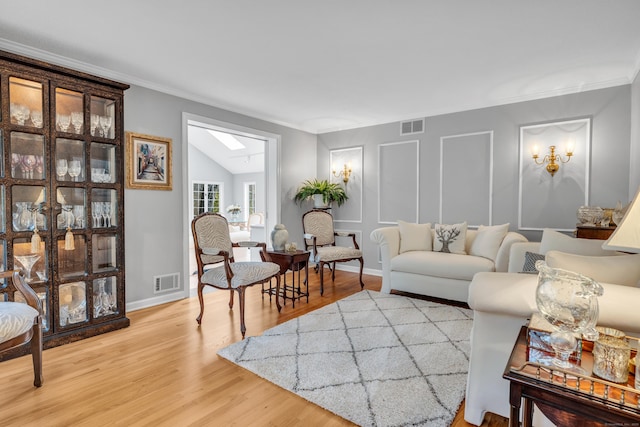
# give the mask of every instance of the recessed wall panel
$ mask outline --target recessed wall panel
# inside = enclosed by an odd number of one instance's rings
[[[345,204],[339,207],[335,203],[332,209],[332,213],[335,222],[362,222],[363,196],[363,147],[354,147],[350,148],[330,150],[330,182],[338,184],[344,188],[348,198]],[[344,170],[345,164],[350,171],[348,182],[344,183]]]
[[[490,225],[492,221],[492,157],[493,131],[441,137],[441,178],[440,201],[440,223],[458,223],[466,220],[469,226]]]
[[[576,213],[580,205],[588,205],[589,183],[589,161],[591,145],[591,118],[578,119],[523,126],[520,127],[520,175],[519,198],[519,230],[539,230],[550,228],[566,231],[574,231],[577,222]],[[545,157],[550,154],[550,146],[554,146],[557,154],[563,158],[555,161],[560,165],[558,170],[553,176],[547,171]],[[536,145],[539,152],[539,166],[531,156]],[[568,145],[573,147],[572,155],[569,160],[566,155]]]
[[[379,179],[378,186],[378,223],[395,224],[399,219],[410,222],[418,222],[419,190],[419,142],[417,140],[382,144],[378,145],[378,175]]]

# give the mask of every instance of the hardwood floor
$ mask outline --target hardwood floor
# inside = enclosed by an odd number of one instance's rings
[[[142,425],[165,426],[299,426],[345,426],[351,423],[268,382],[216,355],[218,349],[240,339],[237,299],[233,312],[228,309],[229,292],[218,291],[205,295],[205,311],[201,328],[195,320],[199,310],[197,297],[129,313],[131,327],[44,351],[44,385],[40,388],[33,387],[33,375],[30,355],[0,363],[0,426],[123,426]],[[248,290],[246,314],[247,336],[259,335],[266,329],[359,291],[356,273],[337,271],[335,284],[325,275],[325,293],[320,297],[317,275],[310,271],[310,302],[297,303],[294,310],[289,300],[280,314],[267,296],[263,299],[258,285]],[[381,277],[365,276],[366,289],[380,290]],[[497,417],[485,418],[484,426],[507,426],[506,419]],[[463,419],[461,409],[452,425],[457,427],[469,426]]]

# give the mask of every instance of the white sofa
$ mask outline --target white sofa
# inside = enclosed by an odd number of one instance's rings
[[[509,260],[509,253],[511,245],[516,242],[527,242],[526,238],[517,232],[508,232],[508,224],[502,225],[504,231],[499,241],[495,241],[494,255],[480,256],[438,252],[431,250],[402,250],[401,227],[407,223],[397,226],[378,228],[371,233],[370,239],[379,246],[382,264],[382,283],[381,292],[389,293],[391,289],[455,301],[466,302],[468,298],[468,286],[476,272],[507,271]],[[466,229],[465,250],[467,254],[473,253],[474,242],[480,233],[494,227],[486,227],[480,230]],[[409,224],[412,239],[416,236],[418,224]],[[435,231],[430,229],[429,239],[433,239]]]
[[[470,284],[468,303],[475,313],[471,335],[471,351],[465,403],[465,421],[475,425],[481,425],[486,411],[509,417],[509,383],[501,377],[521,326],[525,325],[533,312],[538,311],[535,300],[535,292],[537,285],[537,274],[521,274],[526,252],[546,254],[549,266],[577,272],[599,281],[604,286],[604,294],[598,299],[600,312],[598,325],[614,327],[632,335],[640,334],[640,311],[637,306],[640,299],[640,288],[636,287],[640,279],[640,255],[621,255],[601,249],[602,240],[577,239],[545,229],[542,242],[516,243],[511,248],[509,273],[477,273]],[[534,425],[549,425],[550,421],[534,411]],[[616,282],[625,284],[613,284],[607,282]]]

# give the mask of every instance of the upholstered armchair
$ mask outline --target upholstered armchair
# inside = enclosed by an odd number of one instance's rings
[[[29,343],[34,366],[34,386],[39,387],[43,384],[42,365],[42,309],[40,301],[36,293],[26,284],[20,270],[0,272],[0,280],[6,282],[4,287],[0,284],[0,296],[4,293],[4,300],[0,300],[0,354],[7,352],[15,348]],[[16,294],[20,294],[25,303],[15,301]]]
[[[241,332],[244,339],[246,330],[244,317],[245,303],[245,292],[247,287],[268,282],[272,278],[276,278],[276,304],[279,312],[281,308],[278,296],[280,287],[280,266],[270,262],[234,262],[233,247],[260,247],[262,251],[266,251],[266,244],[262,242],[244,242],[232,243],[227,220],[221,215],[213,213],[205,213],[194,218],[191,224],[196,258],[198,269],[198,296],[200,304],[200,313],[196,320],[201,325],[204,308],[203,290],[205,286],[210,286],[220,289],[228,289],[230,293],[229,308],[233,309],[234,291],[239,295]]]
[[[325,265],[329,267],[332,273],[332,280],[335,280],[335,264],[338,262],[346,262],[358,260],[360,264],[359,274],[359,278],[361,289],[365,288],[362,280],[363,266],[363,256],[355,237],[355,233],[337,232],[334,230],[333,219],[332,215],[324,210],[315,209],[308,212],[303,215],[303,228],[305,249],[311,251],[311,255],[310,260],[316,263],[316,268],[320,275],[320,293],[323,294],[324,286],[323,287],[324,269]],[[336,246],[335,237],[352,237],[353,247]]]

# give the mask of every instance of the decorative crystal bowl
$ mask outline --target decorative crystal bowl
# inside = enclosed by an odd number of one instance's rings
[[[578,210],[577,217],[581,225],[590,226],[594,226],[599,225],[604,218],[604,211],[602,208],[595,206],[581,206]]]

